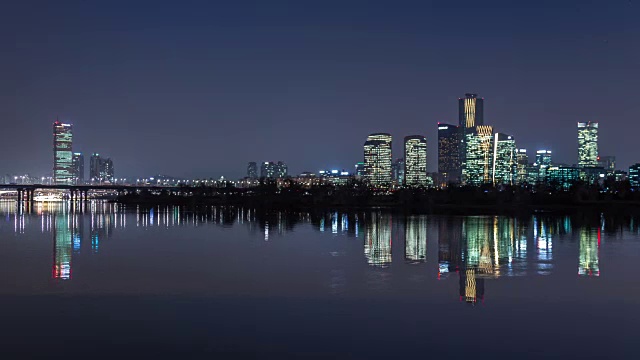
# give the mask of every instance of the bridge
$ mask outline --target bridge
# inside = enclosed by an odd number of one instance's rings
[[[0,189],[17,191],[18,195],[18,201],[25,201],[34,202],[34,194],[36,190],[65,190],[69,191],[71,201],[79,201],[88,200],[88,193],[92,190],[113,190],[119,193],[126,192],[136,192],[142,190],[158,191],[162,190],[179,191],[184,190],[184,188],[175,186],[141,185],[118,185],[106,184],[84,185],[57,185],[35,184],[0,184]]]

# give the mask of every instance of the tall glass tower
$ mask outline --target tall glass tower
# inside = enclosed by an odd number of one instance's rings
[[[598,122],[578,122],[578,154],[579,152],[578,166],[582,168],[587,167],[598,167]]]
[[[364,165],[365,175],[370,184],[374,186],[381,186],[391,184],[392,150],[392,138],[390,134],[386,133],[376,133],[368,136],[364,146]]]
[[[500,133],[495,133],[494,136],[493,147],[493,159],[492,163],[493,167],[493,181],[494,185],[502,184],[507,185],[512,185],[516,183],[517,173],[517,153],[516,144],[513,136]]]
[[[478,126],[484,125],[483,111],[484,99],[482,98],[478,98],[477,94],[466,93],[464,98],[459,98],[459,126],[463,129],[472,129]]]
[[[53,124],[53,151],[54,155],[53,174],[54,184],[70,185],[74,183],[75,179],[75,174],[73,162],[72,143],[72,124],[64,124],[57,120]]]
[[[452,182],[458,183],[461,179],[461,163],[460,159],[461,135],[458,126],[447,124],[442,124],[438,123],[438,172],[442,177],[445,184]]]
[[[463,164],[463,184],[470,185],[478,186],[483,184],[487,184],[492,182],[493,143],[494,137],[492,126],[476,126],[473,130],[469,130],[465,136],[466,150],[465,162]]]
[[[426,186],[427,182],[427,175],[426,171],[427,163],[427,142],[425,137],[420,135],[414,135],[410,136],[406,136],[404,140],[405,158],[404,164],[405,168],[404,173],[404,177],[405,185],[410,186]]]

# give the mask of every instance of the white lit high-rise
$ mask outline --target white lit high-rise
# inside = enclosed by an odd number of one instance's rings
[[[582,168],[589,167],[598,167],[598,122],[578,122],[578,154],[579,152],[578,166]]]
[[[373,186],[383,186],[391,184],[392,164],[392,138],[390,134],[386,133],[376,133],[368,136],[367,140],[364,144],[364,168],[366,180]]]
[[[476,186],[492,182],[493,142],[493,126],[477,126],[473,129],[469,129],[465,136],[465,160],[463,164],[463,183],[467,185],[472,185]]]
[[[494,145],[493,156],[493,183],[496,185],[500,184],[507,185],[512,185],[516,183],[517,171],[517,151],[515,141],[513,136],[500,133],[496,133],[494,136],[493,147]]]
[[[406,136],[404,140],[404,147],[405,157],[404,164],[405,168],[404,173],[404,181],[406,186],[426,186],[427,182],[427,174],[426,170],[427,166],[427,142],[425,137],[420,135],[414,135],[410,136]]]

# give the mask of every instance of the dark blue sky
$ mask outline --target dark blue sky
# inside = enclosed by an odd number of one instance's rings
[[[0,8],[0,112],[5,124],[0,149],[0,173],[28,172],[40,176],[52,167],[51,124],[56,117],[74,124],[74,151],[105,153],[113,158],[118,178],[162,173],[193,177],[243,176],[248,161],[284,160],[293,173],[331,167],[351,167],[362,158],[362,145],[369,132],[390,132],[394,137],[394,157],[401,156],[404,135],[425,134],[429,142],[429,169],[435,172],[437,122],[457,122],[457,98],[470,91],[485,97],[485,123],[515,136],[519,147],[553,149],[557,161],[575,164],[577,156],[577,121],[600,121],[600,155],[616,155],[621,169],[640,160],[637,147],[640,107],[636,94],[640,76],[640,3],[634,0],[566,1],[298,1],[15,1]]]

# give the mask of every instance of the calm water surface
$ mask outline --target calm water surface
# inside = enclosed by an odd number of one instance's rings
[[[75,209],[66,204],[37,205],[30,209],[16,209],[16,202],[3,202],[0,207],[0,303],[2,354],[13,357],[114,358],[128,355],[149,356],[244,358],[371,358],[408,356],[462,358],[472,357],[513,358],[637,358],[637,329],[640,324],[639,310],[640,218],[601,215],[565,216],[538,215],[520,218],[500,216],[406,216],[377,211],[296,213],[269,212],[232,208],[208,208],[194,212],[180,207],[132,208],[97,202]]]

